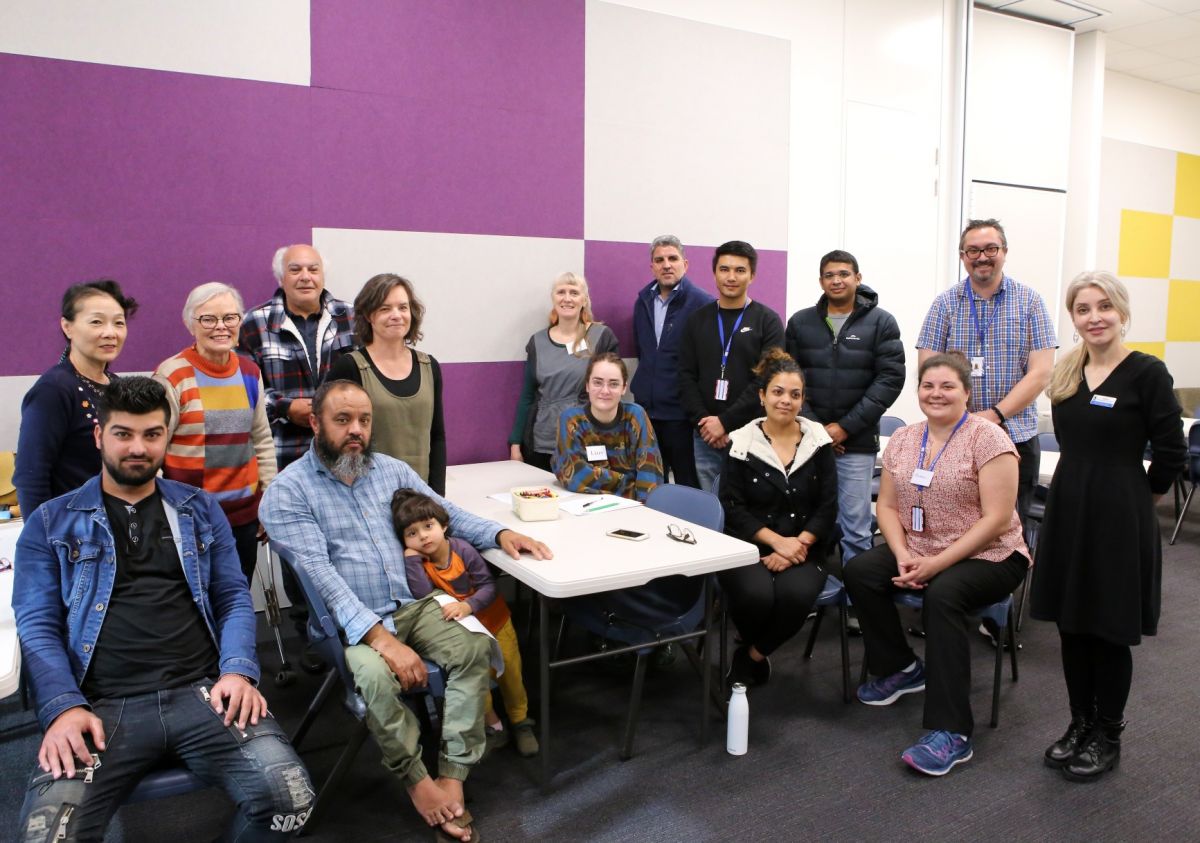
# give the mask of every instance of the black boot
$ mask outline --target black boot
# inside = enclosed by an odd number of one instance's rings
[[[1094,782],[1107,772],[1118,767],[1120,756],[1121,736],[1126,724],[1122,721],[1111,721],[1100,719],[1076,755],[1062,769],[1063,777],[1076,782]]]
[[[1056,769],[1060,769],[1072,760],[1089,736],[1095,726],[1095,715],[1094,710],[1073,709],[1071,722],[1066,731],[1060,739],[1047,748],[1044,754],[1044,762],[1046,766]]]

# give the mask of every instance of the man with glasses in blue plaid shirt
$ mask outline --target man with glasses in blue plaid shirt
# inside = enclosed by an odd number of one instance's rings
[[[926,316],[917,341],[919,363],[938,352],[961,351],[971,363],[972,386],[969,408],[973,414],[1003,427],[1016,445],[1020,460],[1017,511],[1025,520],[1039,473],[1040,449],[1038,444],[1036,398],[1047,387],[1051,374],[1057,341],[1049,313],[1040,293],[1002,273],[1008,250],[1004,229],[996,219],[969,220],[960,238],[960,257],[968,277],[936,298]]]

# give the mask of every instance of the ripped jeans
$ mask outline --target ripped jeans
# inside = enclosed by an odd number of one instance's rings
[[[207,700],[213,681],[203,680],[170,690],[102,700],[93,705],[93,713],[103,721],[107,747],[93,766],[77,766],[75,777],[55,779],[35,764],[22,809],[22,842],[102,840],[113,814],[144,774],[166,764],[181,764],[207,783],[222,787],[237,804],[238,809],[223,838],[232,841],[286,840],[303,826],[315,797],[308,773],[274,718],[269,716],[242,732],[233,724],[227,728]],[[215,830],[205,829],[195,839],[215,838]]]

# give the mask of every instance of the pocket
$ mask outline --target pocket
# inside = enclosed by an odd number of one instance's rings
[[[260,737],[274,737],[286,743],[287,739],[281,728],[269,711],[256,725],[248,721],[244,730],[238,728],[236,719],[227,726],[224,722],[224,714],[217,713],[212,706],[212,688],[215,683],[205,681],[192,684],[192,693],[208,712],[234,739],[240,746]]]

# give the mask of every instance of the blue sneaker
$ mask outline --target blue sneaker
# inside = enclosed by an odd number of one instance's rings
[[[915,745],[904,751],[901,757],[904,762],[917,771],[933,776],[942,776],[949,772],[953,766],[970,760],[973,756],[973,748],[970,738],[958,734],[942,730],[929,732]]]
[[[923,691],[925,687],[925,676],[923,664],[919,658],[911,671],[903,671],[864,683],[857,689],[857,696],[860,702],[869,705],[882,706],[889,705],[903,695]]]

